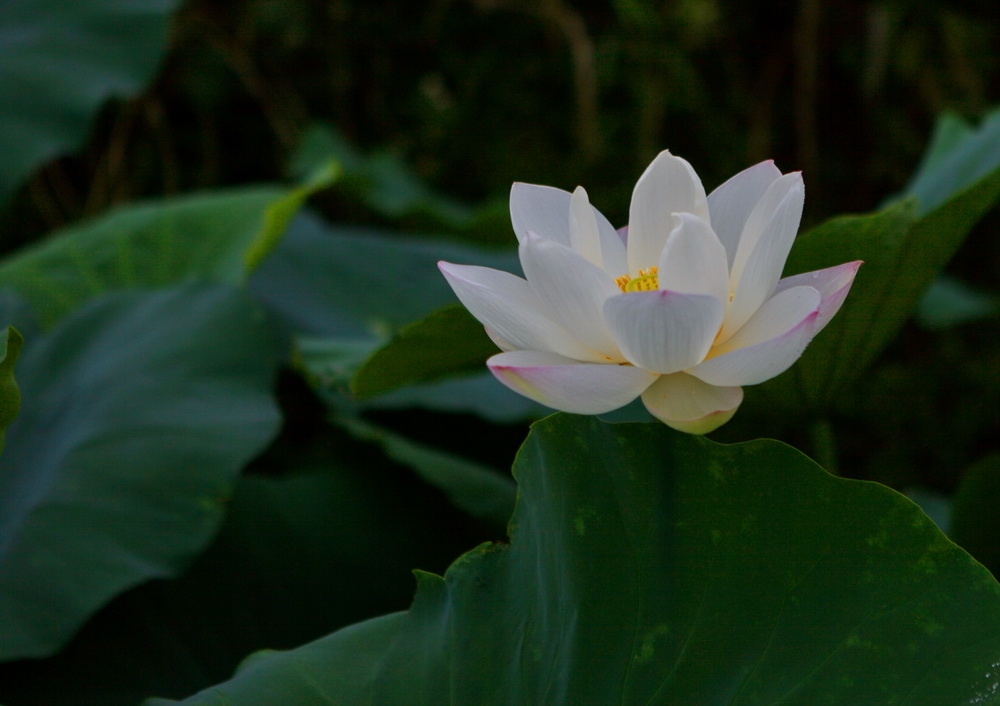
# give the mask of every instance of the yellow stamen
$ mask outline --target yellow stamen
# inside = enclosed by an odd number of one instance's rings
[[[647,269],[640,269],[637,277],[633,278],[628,275],[623,275],[615,280],[622,292],[653,291],[658,289],[658,268],[654,266]]]

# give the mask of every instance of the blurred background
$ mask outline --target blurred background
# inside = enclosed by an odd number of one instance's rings
[[[127,201],[221,187],[298,178],[323,159],[336,159],[345,174],[339,184],[311,201],[330,222],[378,227],[395,236],[426,234],[507,248],[513,244],[505,200],[513,180],[588,189],[593,203],[617,225],[625,224],[633,182],[656,153],[667,148],[692,162],[709,190],[748,165],[772,158],[783,172],[803,170],[807,192],[803,231],[837,214],[871,211],[907,186],[926,148],[939,115],[950,112],[975,125],[1000,98],[1000,13],[992,3],[895,1],[824,4],[816,0],[749,5],[721,0],[570,2],[562,0],[453,0],[417,1],[216,0],[179,3],[170,18],[164,54],[152,81],[138,96],[105,102],[81,150],[48,164],[28,180],[0,217],[6,250]],[[948,269],[979,326],[949,319],[941,326],[908,326],[851,412],[846,438],[850,472],[902,487],[915,482],[948,492],[966,464],[994,445],[999,423],[995,400],[981,395],[1000,359],[994,308],[1000,264],[995,211],[972,232]],[[772,433],[796,443],[794,430],[736,424],[719,433],[728,441]],[[170,2],[133,2],[136,9]]]
[[[834,213],[870,210],[908,182],[940,113],[948,110],[975,121],[998,99],[998,11],[990,2],[851,2],[832,5],[813,0],[752,5],[718,0],[571,2],[560,0],[436,0],[430,1],[198,0],[182,3],[171,20],[167,50],[155,79],[139,96],[105,105],[81,153],[52,164],[28,184],[11,241],[140,197],[285,178],[293,153],[316,123],[327,124],[344,146],[371,162],[369,170],[401,165],[421,185],[471,207],[503,198],[514,179],[571,188],[584,183],[599,207],[616,223],[623,223],[633,181],[658,150],[669,148],[695,165],[709,189],[750,164],[772,158],[783,171],[803,170],[808,190],[807,222],[814,223]],[[334,194],[324,205],[342,221],[386,223],[387,214]],[[390,219],[394,228],[410,226],[405,220]]]
[[[393,239],[432,237],[502,250],[513,245],[505,199],[514,180],[587,190],[593,203],[616,225],[624,225],[634,181],[657,152],[667,148],[691,162],[709,190],[747,166],[771,158],[783,172],[803,170],[807,190],[803,230],[838,214],[870,212],[908,186],[943,112],[977,125],[1000,100],[1000,9],[985,0],[856,2],[695,0],[606,0],[196,0],[175,4],[159,1],[170,12],[166,41],[152,80],[139,93],[103,103],[80,148],[52,160],[21,182],[0,213],[0,248],[7,254],[58,229],[138,200],[249,184],[298,181],[321,161],[334,158],[344,174],[335,187],[315,195],[309,203],[329,224],[374,228]],[[62,658],[0,669],[20,685],[1,695],[9,704],[54,703],[25,685],[56,675],[70,683],[110,683],[125,670],[140,676],[133,692],[181,696],[225,677],[249,649],[291,646],[368,615],[405,608],[412,590],[404,570],[415,566],[441,572],[458,553],[482,540],[503,538],[503,524],[470,518],[371,444],[326,423],[329,405],[299,377],[286,369],[278,385],[285,422],[282,435],[248,477],[281,477],[290,466],[320,468],[332,457],[350,457],[350,473],[328,489],[342,519],[329,525],[330,506],[313,508],[303,524],[341,546],[352,531],[360,545],[387,552],[392,574],[345,554],[312,553],[244,610],[261,625],[234,618],[228,627],[195,620],[193,605],[229,603],[233,571],[252,583],[278,570],[266,562],[248,568],[233,561],[262,512],[273,521],[274,561],[283,560],[277,538],[293,542],[297,529],[287,507],[245,485],[219,541],[181,582],[158,582],[125,594],[95,619]],[[994,479],[998,448],[1000,221],[995,209],[977,225],[947,268],[947,290],[923,301],[915,317],[831,416],[841,474],[880,481],[919,497],[929,509],[944,507],[969,467],[986,463]],[[373,409],[365,419],[504,474],[526,432],[528,419],[489,420],[468,414]],[[724,442],[772,435],[814,454],[816,431],[748,399],[747,410],[712,437]],[[359,530],[351,515],[369,501],[379,536]],[[93,644],[119,656],[95,665]],[[341,601],[318,612],[298,611],[294,603],[318,605]],[[328,563],[321,577],[300,567]],[[131,636],[101,626],[135,626]],[[291,503],[308,502],[287,487]],[[346,575],[355,588],[335,588]]]

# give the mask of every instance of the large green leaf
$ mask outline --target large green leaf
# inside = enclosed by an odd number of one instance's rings
[[[1000,500],[1000,453],[994,453],[977,462],[965,472],[955,493],[952,505],[952,524],[950,533],[955,542],[967,550],[996,575],[1000,575],[1000,546],[997,541],[1000,536],[1000,517],[996,511]]]
[[[913,229],[914,218],[912,203],[904,203],[872,215],[844,216],[833,219],[803,235],[794,247],[785,274],[812,271],[856,260],[863,260],[851,290],[840,311],[825,329],[814,339],[791,371],[769,382],[762,388],[770,399],[783,406],[802,406],[823,409],[873,361],[910,314],[908,303],[897,300],[893,275],[906,251],[907,240]]]
[[[351,380],[350,386],[353,394],[362,398],[375,396],[411,384],[430,381],[455,374],[483,371],[486,359],[498,351],[496,344],[492,342],[481,324],[473,318],[463,306],[455,304],[435,311],[425,318],[404,328],[385,346],[376,351],[364,361]]]
[[[536,424],[514,467],[522,492],[511,526],[511,545],[483,545],[458,559],[443,577],[418,572],[418,592],[411,610],[359,624],[289,653],[261,653],[248,660],[233,679],[188,699],[187,704],[380,704],[668,704],[729,705],[901,704],[929,706],[1000,703],[995,666],[1000,660],[1000,587],[983,567],[945,538],[915,505],[882,485],[834,478],[792,448],[768,440],[724,447],[651,424],[607,425],[591,418],[557,415]]]
[[[0,659],[52,654],[99,607],[123,590],[149,578],[173,575],[203,549],[218,527],[233,481],[246,462],[260,451],[278,430],[279,414],[270,390],[278,358],[272,333],[248,297],[223,285],[188,285],[157,293],[123,293],[96,300],[26,347],[17,368],[23,399],[20,415],[8,429],[0,487]]]
[[[945,113],[940,116],[924,157],[913,179],[904,192],[903,197],[916,197],[920,216],[929,213],[946,202],[950,197],[972,186],[978,181],[989,176],[1000,163],[1000,110],[995,110],[984,118],[978,127],[974,127],[953,113]]]
[[[308,129],[291,160],[291,171],[299,177],[315,169],[318,161],[332,160],[343,166],[346,178],[344,185],[349,192],[377,213],[390,218],[423,215],[443,225],[457,227],[467,226],[474,216],[471,209],[433,192],[398,155],[388,152],[364,155],[355,147],[331,124],[316,123]]]
[[[791,373],[767,384],[765,395],[774,404],[826,411],[843,391],[860,376],[892,340],[912,314],[924,293],[980,218],[1000,200],[1000,151],[997,147],[1000,124],[1000,112],[986,119],[978,131],[956,128],[951,118],[943,119],[914,182],[904,195],[909,198],[873,215],[837,217],[802,235],[793,249],[785,269],[786,275],[829,267],[852,260],[865,260],[841,312],[809,347]]]
[[[0,287],[16,289],[32,306],[42,322],[49,325],[95,295],[125,287],[160,286],[186,279],[200,278],[233,283],[243,282],[252,270],[278,242],[291,217],[310,193],[330,183],[332,172],[297,188],[257,187],[171,198],[120,207],[94,220],[61,230],[42,242],[18,251],[0,263]]]
[[[14,367],[23,344],[23,338],[17,329],[9,326],[0,333],[0,345],[3,349],[3,354],[0,360],[0,451],[4,445],[6,429],[15,419],[20,407],[20,391],[14,375]]]
[[[943,329],[982,320],[995,315],[1000,309],[1000,297],[972,286],[956,278],[943,275],[933,282],[921,300],[916,312],[916,321],[925,328],[932,330]]]
[[[315,445],[297,440],[292,456],[268,454],[253,465],[273,475],[244,474],[236,484],[217,538],[179,578],[148,582],[119,596],[93,617],[59,654],[44,660],[23,660],[0,666],[0,702],[8,706],[135,706],[151,693],[182,697],[229,677],[246,654],[264,648],[288,648],[316,638],[338,628],[381,613],[405,608],[412,599],[411,569],[415,564],[443,571],[451,559],[483,536],[442,497],[407,470],[387,461],[372,447],[355,442],[334,429],[325,429]]]
[[[381,444],[393,459],[414,469],[420,476],[448,494],[457,505],[479,517],[503,523],[509,516],[513,491],[508,478],[456,454],[436,448],[430,443],[359,421],[358,416],[366,410],[394,410],[418,407],[444,413],[472,412],[497,423],[520,421],[540,414],[541,407],[499,385],[482,364],[493,347],[480,325],[454,303],[455,296],[436,266],[440,259],[517,270],[516,256],[430,238],[396,237],[372,230],[331,227],[306,212],[293,225],[273,255],[251,279],[251,289],[296,338],[296,364],[332,410],[331,420],[357,435]],[[380,394],[375,399],[353,400],[346,395],[356,372],[359,376],[352,386],[363,395]],[[437,380],[444,374],[470,371],[475,365],[482,373]]]
[[[107,98],[135,93],[150,79],[165,49],[169,18],[178,0],[4,0],[0,5],[0,125],[0,201],[6,198],[18,182],[43,162],[73,148],[86,136],[93,114]]]
[[[251,289],[296,334],[340,339],[369,337],[378,346],[404,326],[457,299],[437,267],[440,260],[482,265],[513,271],[518,269],[516,254],[510,251],[495,251],[439,239],[398,235],[373,229],[330,225],[306,211],[291,226],[287,236],[251,280]]]
[[[457,300],[436,265],[439,260],[487,266],[518,273],[517,254],[427,238],[393,236],[371,229],[332,227],[306,211],[293,223],[286,237],[251,280],[251,289],[280,322],[296,336],[300,362],[318,387],[346,392],[350,379],[368,358],[390,343],[404,327]],[[537,414],[541,407],[496,383],[484,370],[485,374],[428,385],[407,387],[366,402],[366,406],[380,408],[425,407],[452,412],[471,411],[498,422],[521,420]],[[463,341],[459,357],[468,361],[468,343],[474,343],[473,355],[482,354],[481,337]],[[451,344],[456,338],[450,335],[444,343]]]
[[[389,458],[414,469],[422,479],[443,491],[456,506],[476,517],[492,522],[501,528],[508,522],[515,504],[516,487],[509,475],[502,475],[493,469],[407,438],[382,427],[357,419],[342,419],[338,422],[358,438],[377,443],[382,447]]]

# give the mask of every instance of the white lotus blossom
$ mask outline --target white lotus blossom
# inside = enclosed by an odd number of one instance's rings
[[[607,413],[640,397],[651,414],[675,429],[703,435],[729,421],[744,398],[741,386],[761,383],[785,371],[840,308],[861,262],[779,279],[803,213],[804,189],[800,173],[782,174],[770,160],[738,173],[706,197],[702,183],[688,162],[665,151],[650,164],[633,189],[628,226],[618,231],[590,203],[582,186],[571,194],[556,188],[516,183],[511,190],[510,209],[525,278],[493,269],[442,262],[438,265],[457,295],[503,351],[488,360],[489,370],[510,389],[557,410],[586,414]]]

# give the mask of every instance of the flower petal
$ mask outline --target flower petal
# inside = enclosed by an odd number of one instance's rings
[[[439,261],[438,266],[462,303],[489,331],[494,340],[504,341],[507,347],[517,349],[550,351],[581,360],[603,360],[600,355],[586,347],[568,332],[544,314],[536,296],[527,281],[508,273],[483,267],[457,265]]]
[[[782,176],[773,182],[747,218],[731,271],[730,282],[733,298],[719,341],[725,341],[741,327],[773,293],[796,235],[804,203],[804,190],[800,172]]]
[[[597,266],[603,268],[603,259],[597,222],[586,191],[582,186],[578,186],[571,195],[569,222],[569,230],[572,249],[592,263]]]
[[[730,420],[744,398],[741,387],[722,387],[710,385],[688,374],[682,372],[662,376],[642,393],[642,401],[651,414],[669,426],[680,431],[693,434],[706,434]]]
[[[508,351],[515,350],[515,346],[499,337],[495,332],[485,325],[484,329],[487,335],[496,346],[503,351]]]
[[[571,195],[564,190],[553,187],[516,182],[512,186],[510,194],[510,209],[512,225],[519,242],[523,241],[530,231],[566,246],[570,246],[569,219]]]
[[[707,198],[713,229],[726,251],[728,264],[732,266],[747,218],[767,189],[781,174],[772,161],[766,161],[749,168],[737,174],[715,189]]]
[[[569,224],[570,240],[573,249],[596,265],[603,268],[614,277],[624,274],[627,270],[625,247],[621,238],[605,217],[590,204],[587,193],[584,188],[578,186],[571,196],[570,220]]]
[[[552,187],[522,183],[513,183],[510,196],[510,208],[512,225],[519,242],[525,239],[529,231],[568,247],[572,247],[570,228],[572,195],[568,192]],[[591,206],[597,225],[606,269],[616,276],[625,272],[623,264],[625,260],[624,247],[619,236],[603,214]]]
[[[620,295],[620,290],[609,274],[574,250],[530,233],[519,249],[521,264],[528,282],[535,293],[541,310],[585,345],[614,362],[624,362],[614,337],[604,320],[603,309],[605,301],[611,297]]]
[[[805,285],[816,289],[820,294],[822,299],[815,325],[814,335],[820,332],[839,310],[849,291],[862,261],[853,261],[842,265],[788,277],[780,280],[775,290],[776,294],[793,287]]]
[[[798,359],[814,334],[821,298],[819,292],[809,286],[799,286],[784,291],[768,300],[737,334],[724,343],[714,347],[710,358],[686,371],[712,385],[728,386],[758,384],[783,372]]]
[[[658,272],[658,282],[661,289],[690,294],[705,294],[713,296],[725,305],[729,301],[729,271],[725,250],[710,226],[695,215],[687,213],[678,213],[673,216],[674,229],[668,237],[659,261]]]
[[[683,212],[692,213],[710,224],[708,204],[702,183],[689,163],[665,151],[659,154],[647,168],[634,187],[630,208],[627,250],[629,274],[636,276],[640,269],[647,269],[657,264],[672,224],[671,214]]]
[[[551,353],[531,351],[514,351],[495,355],[486,362],[498,380],[514,391],[549,407],[567,412],[586,414],[599,414],[616,409],[632,401],[657,379],[656,375],[632,366],[611,364],[583,363]]]
[[[821,296],[817,290],[807,284],[787,289],[769,299],[744,326],[725,343],[717,344],[710,354],[713,358],[738,349],[756,345],[780,336],[789,331],[810,315],[817,313],[821,303]]]
[[[706,356],[722,321],[723,305],[714,296],[658,290],[654,291],[625,293],[608,299],[604,306],[604,315],[618,342],[619,347],[627,360],[635,365],[658,373],[667,374],[679,371],[697,364]]]

